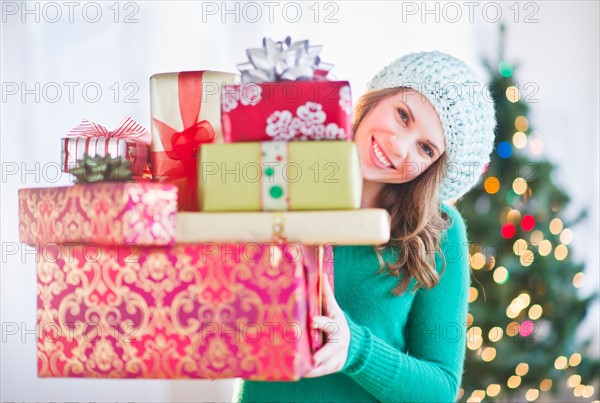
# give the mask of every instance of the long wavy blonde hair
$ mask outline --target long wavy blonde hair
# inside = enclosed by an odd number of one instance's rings
[[[388,243],[374,247],[380,263],[379,275],[387,270],[390,275],[401,278],[391,292],[395,295],[400,295],[406,292],[412,277],[417,281],[411,292],[415,292],[422,287],[429,289],[435,287],[446,266],[444,257],[439,244],[441,232],[450,226],[450,217],[440,209],[438,190],[444,176],[447,157],[445,151],[428,169],[410,182],[399,184],[385,184],[376,198],[377,207],[386,209],[391,217],[391,237]],[[353,125],[355,133],[364,118],[382,100],[408,89],[406,88],[392,88],[368,92],[357,101]],[[381,252],[390,247],[395,251],[401,251],[397,261],[391,264],[383,261]],[[437,251],[443,259],[442,272],[438,275],[435,265],[435,255]]]

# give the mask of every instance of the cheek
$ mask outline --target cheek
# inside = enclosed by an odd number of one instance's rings
[[[431,165],[421,161],[419,162],[411,162],[407,163],[403,168],[403,174],[408,178],[412,180],[424,174],[429,173],[429,166]]]
[[[360,129],[356,132],[354,136],[354,141],[356,145],[360,155],[363,156],[367,151],[368,153],[368,134],[367,132]]]

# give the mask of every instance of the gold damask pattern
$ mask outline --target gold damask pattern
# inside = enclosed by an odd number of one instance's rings
[[[77,185],[65,187],[19,189],[19,231],[20,241],[32,245],[54,243],[87,242],[92,238],[95,243],[103,245],[126,244],[134,244],[146,246],[174,244],[177,201],[177,189],[174,185],[143,182],[135,183],[103,183],[88,185]]]
[[[146,248],[126,246],[100,247],[80,244],[38,249],[37,318],[40,331],[38,338],[38,375],[43,377],[162,378],[224,378],[239,377],[258,380],[297,380],[310,368],[311,353],[317,347],[308,331],[308,316],[318,314],[317,284],[319,276],[313,247],[280,245],[227,243],[223,244],[196,244]],[[332,276],[332,260],[326,259],[322,269]]]

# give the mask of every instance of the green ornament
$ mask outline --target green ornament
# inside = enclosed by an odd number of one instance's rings
[[[265,174],[270,177],[274,175],[274,171],[273,167],[267,167],[265,170]]]
[[[271,197],[275,199],[276,199],[280,198],[283,194],[283,191],[281,187],[276,185],[276,186],[271,187],[269,191]]]
[[[506,61],[503,61],[499,63],[498,70],[500,74],[504,77],[511,77],[513,74],[513,68],[512,64]]]

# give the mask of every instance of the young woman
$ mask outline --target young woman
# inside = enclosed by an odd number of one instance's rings
[[[329,284],[324,285],[326,316],[315,317],[313,326],[326,332],[329,341],[312,356],[315,366],[300,382],[240,382],[235,398],[244,401],[455,401],[461,382],[465,353],[470,270],[465,223],[457,210],[444,202],[458,199],[476,184],[493,148],[495,119],[493,103],[471,69],[463,61],[439,52],[421,52],[404,56],[386,67],[371,80],[367,93],[357,102],[354,126],[354,138],[360,154],[363,176],[362,208],[386,208],[391,216],[391,241],[380,247],[339,246],[334,248],[335,296]]]

